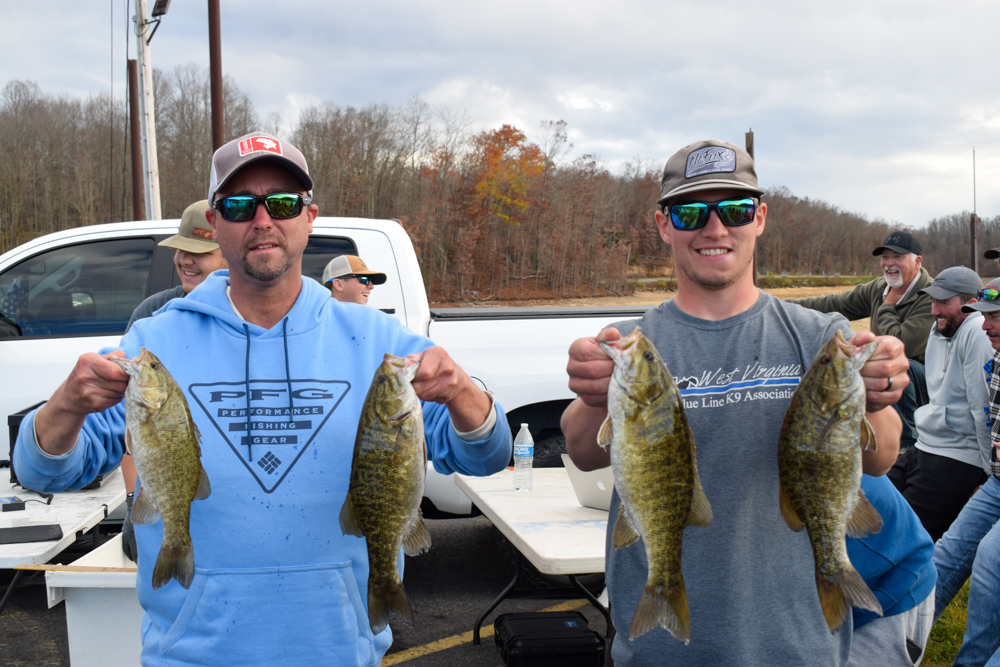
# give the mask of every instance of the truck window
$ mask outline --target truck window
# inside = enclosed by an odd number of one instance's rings
[[[16,328],[18,337],[31,338],[66,335],[122,334],[135,306],[144,299],[155,242],[152,238],[132,238],[80,244],[43,252],[23,261],[0,274],[0,314],[8,330]]]
[[[324,268],[331,259],[339,255],[358,255],[357,249],[352,239],[346,238],[310,236],[308,244],[303,256],[303,275],[315,279],[317,283],[321,281]]]

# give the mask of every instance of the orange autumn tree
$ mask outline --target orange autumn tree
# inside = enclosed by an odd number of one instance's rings
[[[528,262],[518,250],[519,245],[513,237],[514,229],[533,219],[528,213],[531,204],[532,188],[544,172],[546,165],[545,155],[537,145],[529,142],[522,131],[511,125],[505,124],[498,129],[485,131],[473,137],[472,150],[466,161],[466,182],[471,188],[464,200],[464,218],[459,249],[469,250],[474,247],[488,250],[480,255],[486,261],[476,262],[472,284],[477,286],[477,291],[485,290],[488,295],[495,295],[508,283],[511,277],[524,277],[514,268]]]

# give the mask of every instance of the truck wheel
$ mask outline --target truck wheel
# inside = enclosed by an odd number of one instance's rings
[[[563,467],[561,455],[567,452],[566,439],[559,429],[543,429],[534,445],[534,458],[533,465],[538,468]]]

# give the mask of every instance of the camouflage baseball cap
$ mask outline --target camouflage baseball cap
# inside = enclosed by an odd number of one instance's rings
[[[308,171],[308,166],[302,153],[290,143],[263,132],[253,132],[232,140],[220,147],[213,155],[207,201],[212,202],[217,191],[223,187],[241,169],[251,163],[260,160],[276,162],[292,174],[311,195],[313,183]]]
[[[744,148],[716,139],[709,139],[690,144],[677,152],[667,160],[662,176],[658,204],[662,206],[675,197],[699,191],[715,189],[732,189],[745,191],[759,197],[764,191],[759,188],[753,160]]]
[[[204,254],[219,248],[218,243],[214,240],[213,231],[206,219],[205,212],[209,209],[208,200],[202,200],[189,205],[183,212],[179,229],[177,234],[161,241],[158,245],[197,254]]]

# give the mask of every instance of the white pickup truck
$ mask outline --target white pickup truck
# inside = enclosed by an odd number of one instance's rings
[[[9,434],[27,409],[47,399],[68,374],[80,353],[116,346],[135,307],[147,296],[179,283],[172,262],[173,251],[156,244],[177,231],[178,219],[88,226],[45,235],[0,255],[0,418],[6,417],[11,429],[0,429],[0,460],[10,451]],[[639,315],[645,308],[471,308],[430,310],[413,244],[397,221],[348,218],[317,218],[303,261],[304,274],[318,280],[327,261],[337,254],[357,254],[373,269],[387,274],[387,281],[373,290],[369,303],[440,345],[475,379],[494,394],[505,410],[513,432],[528,422],[536,443],[538,465],[559,465],[560,415],[572,397],[565,372],[568,345],[577,337],[596,334],[607,323]],[[450,479],[429,468],[423,510],[430,517],[470,514],[472,504]]]

